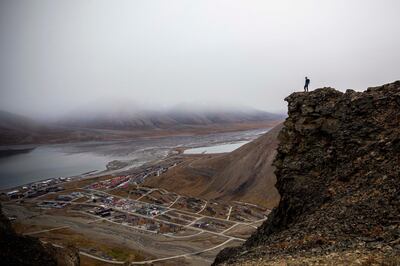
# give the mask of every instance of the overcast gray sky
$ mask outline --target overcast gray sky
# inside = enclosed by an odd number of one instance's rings
[[[400,0],[248,0],[78,0],[0,0],[0,109],[33,116],[62,114],[98,102],[111,104],[121,100],[149,106],[171,106],[181,103],[197,103],[217,105],[235,105],[248,106],[270,111],[283,111],[287,108],[283,98],[295,90],[302,90],[304,75],[311,77],[311,87],[332,86],[342,90],[349,88],[358,89],[390,82],[400,78]]]

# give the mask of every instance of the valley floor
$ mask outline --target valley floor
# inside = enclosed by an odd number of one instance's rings
[[[167,265],[210,265],[217,253],[225,247],[240,245],[266,218],[270,210],[256,205],[237,201],[229,203],[186,196],[155,187],[150,188],[140,185],[146,176],[155,174],[158,168],[144,168],[135,174],[116,176],[104,176],[87,179],[78,179],[62,183],[63,190],[23,199],[2,201],[3,211],[7,216],[12,218],[14,227],[18,233],[38,237],[41,241],[64,247],[72,244],[79,248],[81,257],[82,265],[113,265],[127,263],[137,265],[149,263]],[[169,168],[175,167],[176,163]]]

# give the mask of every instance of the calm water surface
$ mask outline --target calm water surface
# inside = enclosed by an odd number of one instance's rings
[[[20,154],[2,158],[0,158],[0,189],[37,181],[53,177],[60,177],[77,175],[91,171],[98,170],[105,170],[106,163],[110,161],[110,158],[109,158],[91,153],[64,153],[61,149],[47,146],[39,147],[28,153]]]
[[[107,163],[114,160],[124,161],[133,167],[141,165],[148,162],[165,158],[172,149],[178,147],[185,147],[189,148],[190,153],[205,153],[228,152],[233,150],[269,130],[267,129],[245,131],[213,134],[198,136],[177,136],[154,139],[137,139],[122,141],[94,142],[73,143],[56,145],[48,145],[40,146],[29,152],[0,158],[0,189],[8,188],[33,182],[55,177],[67,177],[79,175],[92,171],[99,171],[106,170]]]
[[[241,141],[239,142],[212,146],[200,147],[196,148],[188,149],[183,152],[186,154],[209,154],[222,153],[231,152],[248,143],[250,142],[248,141]]]

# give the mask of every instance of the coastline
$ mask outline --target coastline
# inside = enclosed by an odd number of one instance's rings
[[[185,155],[185,150],[202,147],[209,147],[227,144],[238,143],[245,141],[249,141],[256,138],[261,134],[271,128],[263,128],[249,131],[236,131],[232,133],[223,133],[209,134],[205,136],[201,136],[187,137],[183,138],[179,136],[170,137],[165,137],[157,139],[153,139],[148,143],[136,140],[137,143],[145,147],[136,150],[133,155],[140,157],[136,158],[130,158],[129,154],[125,154],[122,159],[111,156],[107,156],[102,149],[107,149],[111,148],[119,152],[124,153],[126,149],[130,152],[128,145],[131,141],[127,140],[123,141],[116,140],[103,142],[99,141],[94,142],[80,143],[75,147],[68,144],[55,144],[34,146],[34,148],[43,148],[47,147],[56,148],[69,148],[65,153],[72,156],[78,156],[83,153],[97,153],[103,155],[107,159],[103,169],[95,168],[82,171],[81,173],[68,175],[58,175],[50,176],[30,182],[21,184],[3,187],[0,191],[7,191],[58,177],[73,178],[77,178],[96,177],[104,175],[116,175],[120,173],[125,173],[149,163],[153,163],[159,161],[167,160],[173,156]],[[115,167],[107,168],[113,161]],[[155,143],[151,142],[156,141],[157,146],[151,146]],[[133,145],[132,149],[137,146]],[[207,138],[204,141],[203,137]]]

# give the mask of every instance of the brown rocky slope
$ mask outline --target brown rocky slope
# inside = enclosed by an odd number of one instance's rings
[[[253,141],[228,154],[222,156],[211,163],[215,163],[222,161],[226,162],[223,166],[218,168],[211,181],[201,195],[211,198],[230,200],[239,200],[261,205],[270,208],[277,206],[279,199],[279,193],[275,187],[276,179],[274,172],[275,168],[272,165],[277,152],[278,141],[277,137],[283,125],[279,124],[265,134]]]
[[[64,248],[60,248],[53,246],[50,244],[44,244],[37,239],[32,237],[19,235],[14,231],[8,218],[4,216],[1,210],[1,204],[0,207],[0,265],[16,265],[51,266],[55,265],[64,266],[71,266],[80,265],[80,260],[78,250],[72,247]]]
[[[279,199],[279,194],[275,187],[276,179],[272,163],[275,157],[278,144],[277,138],[278,134],[282,127],[282,124],[278,124],[268,132],[255,140],[245,145],[230,153],[213,155],[203,155],[195,156],[193,160],[172,169],[160,176],[148,178],[145,183],[146,186],[155,187],[161,187],[171,191],[190,196],[194,196],[207,199],[215,199],[221,201],[225,201],[238,200],[258,204],[267,208],[272,208],[278,205]]]
[[[382,86],[370,88],[363,92],[348,91],[342,93],[331,88],[322,88],[309,93],[294,93],[287,98],[289,115],[279,136],[280,143],[275,161],[278,191],[282,197],[278,207],[274,209],[269,218],[241,247],[224,249],[217,257],[214,264],[266,265],[400,265],[400,81]]]

